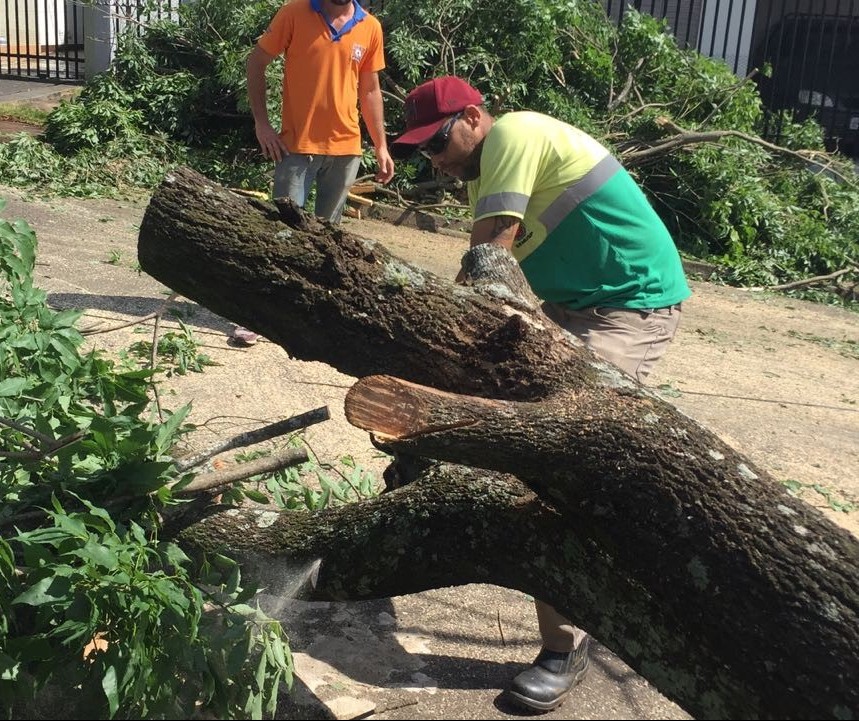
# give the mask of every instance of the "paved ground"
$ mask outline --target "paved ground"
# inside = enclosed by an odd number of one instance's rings
[[[40,81],[29,79],[24,79],[0,77],[0,103],[27,102],[53,100],[79,91],[80,85],[69,83],[60,83],[49,81]]]

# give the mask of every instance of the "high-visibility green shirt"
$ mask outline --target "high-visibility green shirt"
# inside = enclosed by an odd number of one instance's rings
[[[469,196],[475,221],[498,215],[511,215],[521,220],[520,230],[514,243],[513,254],[538,298],[577,309],[595,306],[627,308],[657,308],[677,304],[691,295],[673,239],[636,182],[603,145],[581,130],[548,116],[532,112],[514,112],[497,119],[484,141],[478,179],[469,183]]]

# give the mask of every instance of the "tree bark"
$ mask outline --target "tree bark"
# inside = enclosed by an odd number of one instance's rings
[[[284,346],[295,357],[323,361],[354,376],[388,375],[361,380],[346,399],[349,418],[395,452],[468,464],[421,467],[416,481],[370,501],[315,514],[208,509],[209,516],[180,529],[180,539],[189,547],[230,549],[255,565],[323,558],[315,590],[323,598],[364,598],[395,595],[441,586],[483,582],[516,588],[552,603],[695,716],[711,718],[849,718],[859,713],[859,543],[694,422],[608,364],[602,362],[544,317],[510,256],[491,245],[474,248],[463,261],[473,283],[460,287],[407,264],[376,244],[296,213],[237,196],[184,169],[170,174],[149,205],[140,232],[139,255],[142,268],[174,290]]]

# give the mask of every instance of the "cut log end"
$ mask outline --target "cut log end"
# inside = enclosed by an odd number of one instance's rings
[[[464,406],[456,395],[389,376],[377,375],[362,379],[348,391],[345,402],[346,418],[352,425],[372,433],[379,441],[406,440],[422,435],[450,429],[467,427],[477,424],[474,408],[494,402],[470,397]]]
[[[401,438],[415,434],[422,424],[421,419],[422,415],[420,401],[407,383],[389,376],[371,376],[361,380],[348,391],[345,402],[346,419],[354,426],[373,433],[381,441]]]

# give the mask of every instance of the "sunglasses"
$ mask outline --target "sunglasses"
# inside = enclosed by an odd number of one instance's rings
[[[460,112],[449,118],[445,124],[441,126],[437,132],[424,144],[418,148],[419,152],[427,158],[430,159],[434,156],[444,152],[447,147],[449,140],[451,131],[456,121],[464,114]]]

